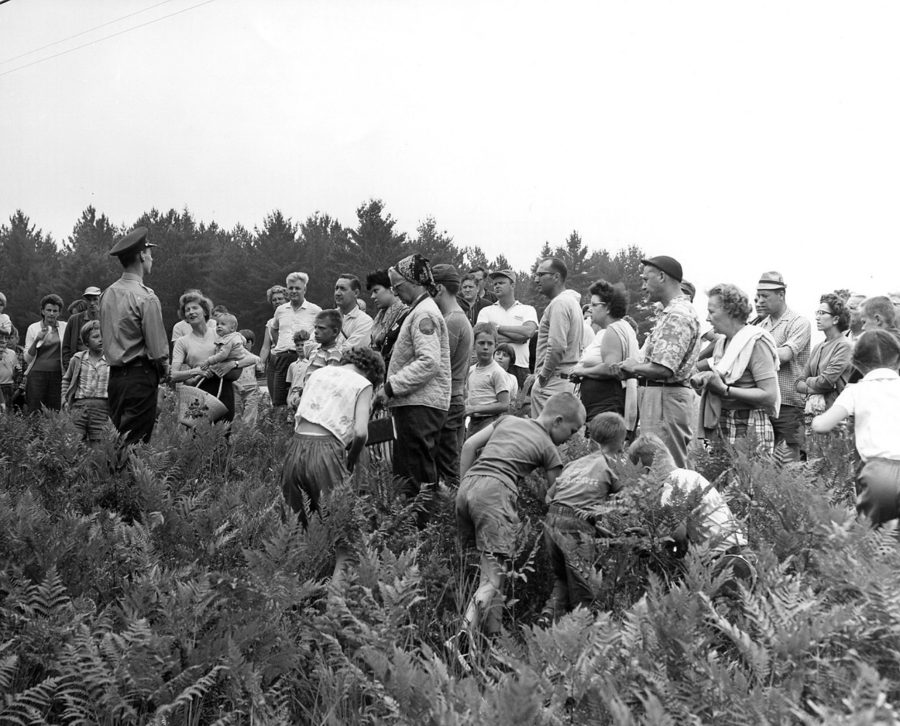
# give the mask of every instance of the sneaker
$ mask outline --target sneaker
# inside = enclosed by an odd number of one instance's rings
[[[472,671],[472,667],[469,661],[472,651],[472,639],[470,633],[464,629],[458,632],[452,637],[445,641],[444,645],[449,657],[457,663],[464,672],[468,673]]]

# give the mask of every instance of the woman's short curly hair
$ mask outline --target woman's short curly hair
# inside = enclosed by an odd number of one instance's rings
[[[390,280],[387,269],[378,269],[367,274],[366,279],[366,289],[370,291],[377,285],[387,289],[391,288]]]
[[[375,387],[379,386],[384,381],[385,367],[384,361],[380,353],[368,347],[362,346],[358,346],[344,352],[340,361],[340,365],[346,365],[348,364],[356,366]]]
[[[179,297],[179,314],[183,320],[185,316],[185,309],[188,304],[195,303],[200,305],[204,312],[204,318],[208,321],[211,315],[212,305],[211,301],[202,294],[195,292],[188,292]]]
[[[267,300],[270,305],[272,304],[273,298],[275,295],[280,293],[283,297],[287,298],[287,291],[284,285],[274,285],[268,289],[266,293]]]
[[[850,318],[850,313],[843,298],[835,293],[825,293],[820,298],[820,303],[826,303],[833,316],[837,318],[836,326],[840,332],[844,332],[849,328]]]
[[[735,285],[727,283],[722,283],[714,286],[707,293],[708,299],[716,296],[720,298],[721,304],[724,310],[729,317],[744,323],[747,321],[752,311],[748,295]]]
[[[59,295],[51,293],[46,295],[41,299],[40,304],[40,310],[43,311],[44,307],[49,304],[56,305],[61,311],[64,307],[63,299]]]
[[[625,291],[620,287],[612,284],[605,280],[601,279],[592,284],[589,289],[589,294],[600,298],[602,302],[606,304],[609,315],[616,320],[623,318],[626,314],[627,310],[627,297]]]

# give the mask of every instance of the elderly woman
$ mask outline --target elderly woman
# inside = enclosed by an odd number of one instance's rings
[[[796,383],[797,393],[807,396],[805,413],[809,424],[813,416],[820,414],[829,408],[846,385],[852,369],[851,364],[853,345],[843,334],[849,327],[850,313],[843,300],[837,294],[829,293],[821,296],[819,305],[815,313],[817,329],[825,333],[825,340],[817,345],[812,351],[808,360]]]
[[[699,373],[692,378],[692,385],[702,393],[701,408],[701,422],[708,438],[732,444],[743,438],[755,439],[759,451],[771,454],[774,450],[774,434],[769,416],[777,417],[780,407],[780,394],[777,379],[778,360],[775,342],[769,333],[746,322],[752,310],[747,295],[733,284],[718,284],[708,292],[708,319],[716,333],[720,334],[711,357],[698,363]]]
[[[275,318],[270,318],[266,323],[264,331],[262,344],[259,358],[261,358],[257,367],[260,374],[265,370],[268,391],[271,397],[273,387],[274,377],[274,367],[267,364],[269,358],[272,345],[272,332],[271,327]],[[267,300],[274,310],[288,300],[286,287],[279,285],[274,285],[267,290],[266,294]]]
[[[615,286],[604,280],[599,280],[589,287],[591,298],[591,323],[598,331],[592,342],[586,346],[578,363],[571,373],[580,378],[580,396],[587,412],[588,422],[599,413],[612,412],[625,416],[628,430],[634,430],[636,422],[636,378],[625,383],[609,369],[611,365],[638,356],[638,344],[634,330],[624,319],[627,309],[627,299],[624,290]],[[625,411],[630,412],[630,420]]]
[[[382,269],[369,273],[366,278],[366,287],[377,309],[371,331],[371,348],[380,352],[387,368],[403,319],[410,308],[394,295],[387,270]]]
[[[212,368],[200,368],[215,351],[216,330],[207,325],[211,312],[212,305],[209,300],[200,294],[191,292],[182,295],[179,301],[179,310],[182,317],[191,327],[191,332],[176,341],[173,351],[171,373],[171,379],[175,382],[190,383],[218,398],[225,406],[227,410],[225,420],[232,421],[234,416],[234,398],[233,383],[240,375],[239,369],[256,363],[258,358],[248,353],[245,358],[233,362],[234,371],[221,378],[213,372]]]
[[[34,413],[45,407],[52,410],[59,410],[61,406],[61,389],[63,373],[62,341],[65,334],[66,323],[58,320],[64,302],[58,295],[50,294],[43,297],[40,303],[41,320],[32,324],[27,328],[25,337],[26,385],[26,405],[29,412]]]

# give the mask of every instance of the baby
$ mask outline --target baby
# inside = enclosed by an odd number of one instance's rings
[[[216,352],[199,367],[204,370],[211,368],[220,377],[236,367],[232,364],[246,357],[246,351],[244,347],[244,339],[237,331],[238,322],[236,317],[228,312],[219,316],[216,323],[216,336],[215,344]]]

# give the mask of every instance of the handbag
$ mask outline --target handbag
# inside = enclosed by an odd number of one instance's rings
[[[195,427],[200,420],[204,419],[215,422],[226,416],[228,412],[227,407],[215,396],[199,388],[183,384],[178,391],[178,422],[189,428]],[[221,382],[219,391],[221,394]]]
[[[369,446],[379,444],[396,440],[397,436],[396,428],[393,416],[388,414],[383,417],[370,420],[368,426],[368,435],[366,445]]]

